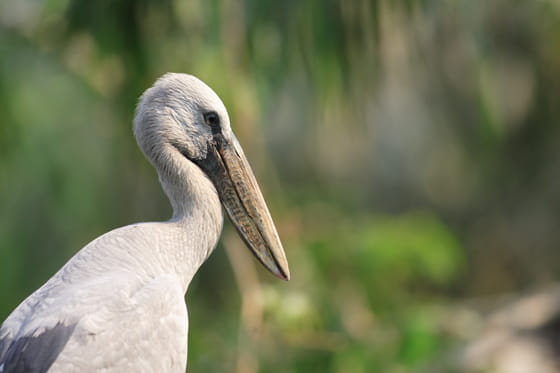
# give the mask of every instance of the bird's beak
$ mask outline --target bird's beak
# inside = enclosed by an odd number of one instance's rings
[[[262,264],[276,276],[284,280],[289,280],[290,276],[287,259],[276,229],[252,170],[236,138],[232,133],[231,140],[226,140],[222,133],[214,133],[214,143],[209,146],[209,154],[205,160],[197,162],[212,181],[231,220],[242,238]]]

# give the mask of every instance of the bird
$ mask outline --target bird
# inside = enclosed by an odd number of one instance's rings
[[[133,128],[138,146],[157,171],[161,185],[172,206],[173,214],[168,221],[136,223],[115,229],[95,239],[80,250],[42,286],[17,306],[0,327],[0,373],[128,372],[185,372],[187,365],[187,349],[188,319],[185,295],[192,278],[217,245],[223,226],[223,207],[242,239],[259,261],[276,276],[287,281],[290,277],[286,255],[267,206],[247,159],[232,130],[226,108],[216,93],[196,76],[180,73],[166,73],[141,95],[136,108]]]

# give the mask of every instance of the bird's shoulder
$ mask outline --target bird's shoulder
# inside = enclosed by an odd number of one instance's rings
[[[110,304],[105,305],[81,318],[77,325],[73,335],[53,365],[53,371],[96,371],[104,367],[110,367],[109,372],[136,371],[184,371],[186,362],[188,323],[183,291],[175,275],[160,275],[131,292],[121,295]]]
[[[47,351],[46,356],[39,364],[43,367],[49,365],[49,357],[56,357],[71,346],[87,345],[88,340],[118,340],[119,336],[111,337],[116,328],[107,328],[107,325],[114,325],[125,319],[136,319],[139,326],[153,319],[141,317],[161,313],[165,323],[186,323],[186,311],[182,312],[184,291],[175,275],[162,274],[159,267],[155,268],[157,261],[153,260],[149,265],[137,263],[134,251],[144,247],[149,249],[152,244],[142,237],[153,237],[149,234],[143,235],[138,232],[160,229],[158,224],[140,223],[115,229],[97,238],[84,247],[42,286],[24,300],[0,326],[0,372],[6,372],[7,361],[25,363],[23,371],[42,371],[29,368],[24,357],[38,354],[39,350]],[[184,319],[165,319],[165,313],[174,307],[172,315],[180,314]],[[15,368],[9,371],[18,372]]]
[[[52,371],[68,369],[86,371],[92,366],[113,366],[133,370],[138,359],[143,360],[157,352],[164,357],[161,363],[182,364],[181,356],[186,356],[187,315],[181,286],[175,275],[161,275],[139,284],[134,284],[136,280],[118,273],[107,279],[68,288],[54,296],[53,292],[40,289],[20,305],[4,323],[0,329],[0,372],[43,372],[52,365]],[[171,339],[176,343],[178,351],[167,351]],[[109,351],[101,355],[99,351]]]

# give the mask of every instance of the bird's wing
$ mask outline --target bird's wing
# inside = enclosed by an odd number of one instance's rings
[[[81,287],[71,294],[60,293],[65,306],[50,312],[48,307],[39,314],[30,314],[19,328],[24,331],[14,336],[12,324],[10,332],[0,329],[0,373],[15,372],[93,372],[101,370],[106,372],[143,371],[184,371],[186,362],[187,334],[187,316],[183,291],[174,275],[162,275],[138,287],[131,287],[132,280],[123,283],[122,278],[109,283],[95,284],[94,290]]]
[[[31,295],[15,309],[0,327],[0,373],[11,372],[46,372],[67,343],[73,331],[75,323],[68,320],[55,320],[51,317],[45,318],[41,315],[44,315],[48,302],[42,302],[43,299],[52,298],[58,293],[57,288],[53,284],[57,282],[51,280]]]
[[[43,330],[34,334],[15,339],[6,336],[0,340],[0,372],[27,373],[39,373],[46,372],[50,367],[63,349],[70,338],[74,329],[75,325],[66,325],[59,323],[53,327]]]

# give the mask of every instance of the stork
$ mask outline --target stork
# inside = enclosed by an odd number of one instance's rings
[[[160,182],[172,205],[173,215],[169,221],[133,224],[113,230],[97,238],[80,250],[49,280],[20,304],[0,326],[0,373],[28,372],[184,372],[186,368],[188,320],[184,296],[194,275],[216,246],[223,225],[222,204],[242,239],[262,264],[280,279],[288,280],[290,276],[286,256],[266,204],[243,151],[232,131],[226,109],[216,93],[203,82],[192,75],[167,73],[142,95],[135,113],[134,132],[138,145],[157,171]]]

